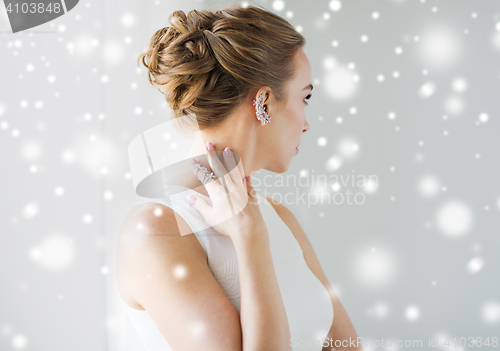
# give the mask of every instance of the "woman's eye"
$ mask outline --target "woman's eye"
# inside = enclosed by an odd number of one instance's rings
[[[305,100],[306,100],[310,99],[312,96],[312,94],[310,94],[305,98],[304,102],[305,102],[306,105],[308,105],[308,102],[306,101]]]

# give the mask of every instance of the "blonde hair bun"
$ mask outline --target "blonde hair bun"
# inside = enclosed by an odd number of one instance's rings
[[[175,117],[194,114],[201,129],[218,124],[223,120],[243,101],[253,89],[268,85],[278,101],[283,99],[286,89],[286,84],[295,74],[294,54],[305,44],[305,38],[285,19],[267,10],[252,6],[243,7],[238,5],[229,7],[219,11],[193,10],[186,15],[183,11],[175,11],[168,18],[170,26],[157,30],[151,38],[148,49],[137,58],[148,70],[148,81],[162,92]]]

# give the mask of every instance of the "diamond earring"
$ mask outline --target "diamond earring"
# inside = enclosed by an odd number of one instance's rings
[[[265,124],[270,123],[271,117],[272,116],[268,116],[268,115],[264,108],[263,103],[263,93],[261,93],[258,98],[257,100],[253,100],[253,104],[255,107],[257,119]]]

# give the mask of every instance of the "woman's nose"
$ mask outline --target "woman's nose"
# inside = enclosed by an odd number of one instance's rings
[[[307,120],[305,120],[305,123],[303,131],[304,132],[308,131],[310,127],[309,122],[308,124]]]

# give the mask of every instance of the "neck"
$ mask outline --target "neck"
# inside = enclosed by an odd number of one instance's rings
[[[253,118],[242,118],[246,115],[242,112],[233,114],[222,123],[212,128],[200,131],[198,140],[190,151],[190,155],[198,160],[201,166],[205,166],[210,173],[212,171],[205,153],[206,143],[210,141],[213,144],[219,158],[224,165],[222,151],[228,146],[235,155],[236,162],[241,158],[244,174],[240,174],[242,179],[246,176],[251,176],[261,168],[262,157],[258,152],[258,128],[261,122],[255,123]],[[188,187],[204,195],[209,196],[201,181],[196,178],[195,174],[190,168],[190,163],[191,159],[188,159],[180,171],[173,177],[169,183]]]

